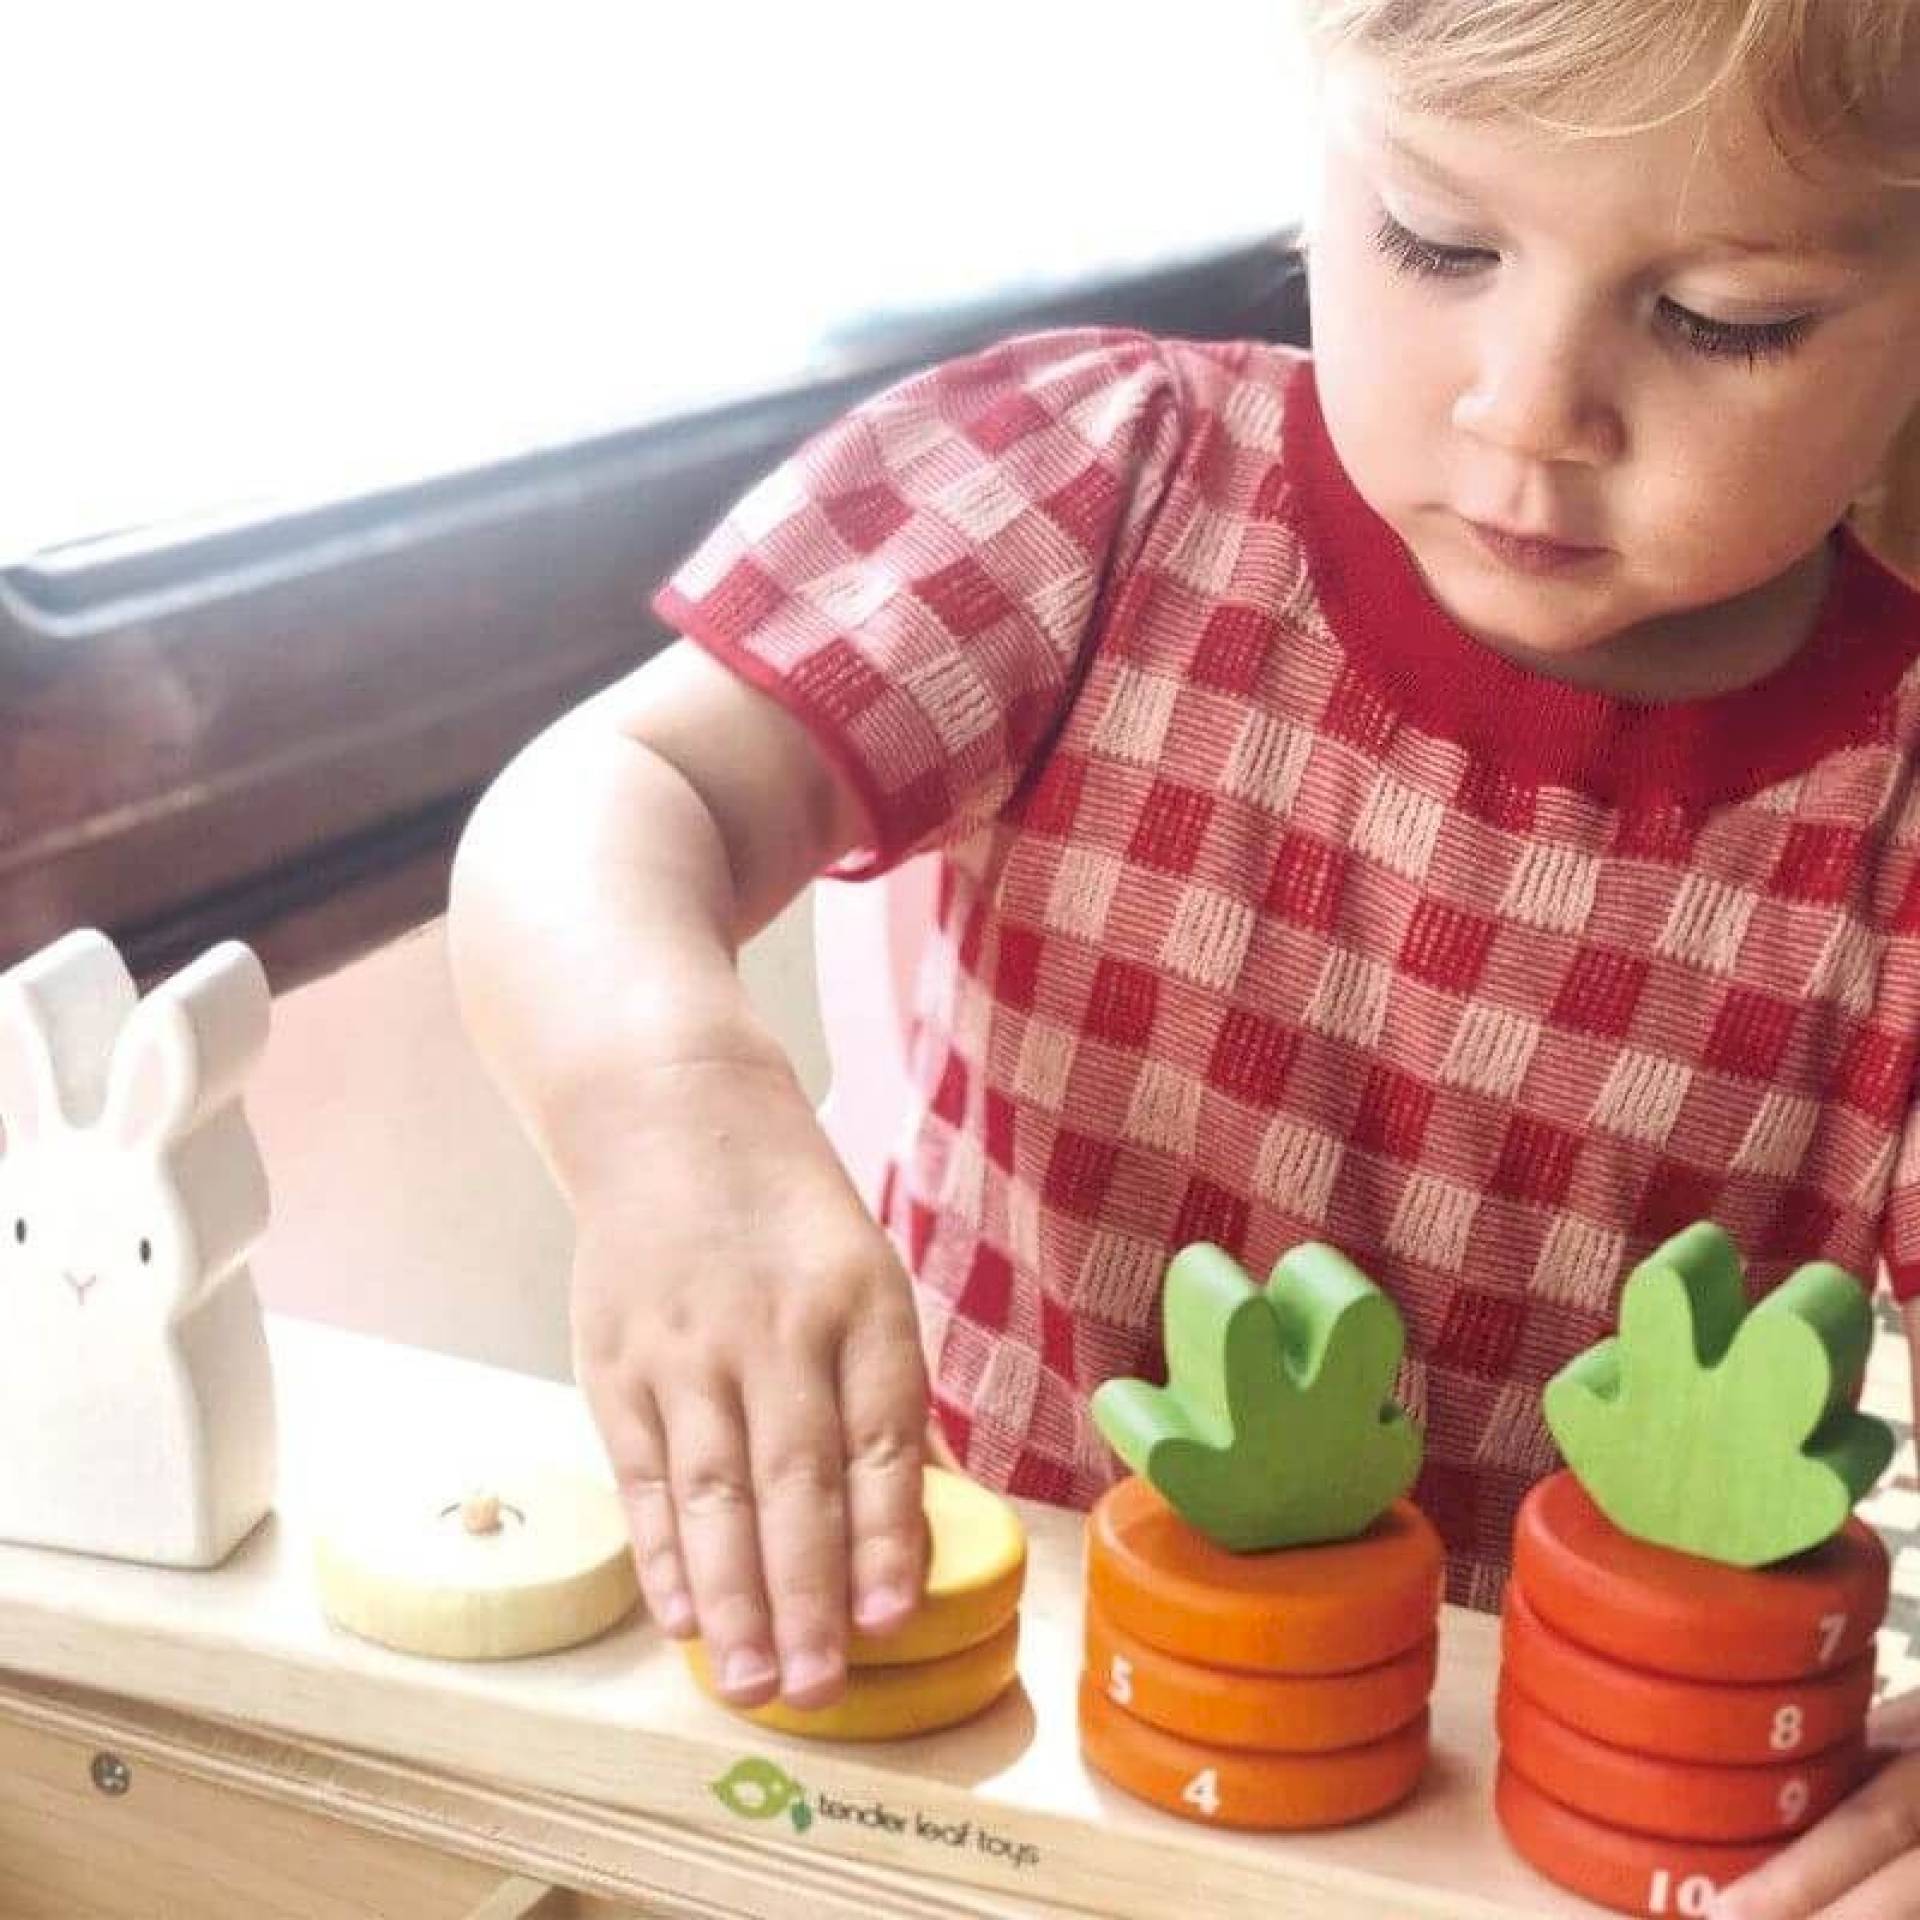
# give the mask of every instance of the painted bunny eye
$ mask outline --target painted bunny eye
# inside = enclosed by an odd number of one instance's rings
[[[16,1218],[14,1225],[14,1237],[17,1244],[24,1245],[28,1238],[28,1227],[24,1218]]]
[[[138,1252],[140,1261],[144,1265],[150,1263],[152,1254],[151,1241],[143,1237],[139,1243]]]

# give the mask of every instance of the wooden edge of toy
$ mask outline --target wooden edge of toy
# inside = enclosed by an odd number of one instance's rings
[[[1109,1489],[1090,1514],[1087,1528],[1089,1593],[1111,1623],[1164,1653],[1214,1666],[1273,1673],[1330,1674],[1380,1665],[1409,1651],[1434,1632],[1444,1582],[1444,1550],[1433,1526],[1409,1501],[1398,1501],[1363,1537],[1350,1541],[1239,1555],[1219,1546],[1181,1519],[1155,1490],[1135,1475]]]
[[[1136,1797],[1197,1823],[1259,1831],[1306,1831],[1346,1825],[1375,1816],[1409,1796],[1422,1776],[1430,1749],[1427,1712],[1383,1740],[1337,1753],[1313,1754],[1258,1753],[1211,1747],[1188,1741],[1135,1718],[1113,1703],[1090,1676],[1081,1676],[1079,1722],[1083,1756],[1096,1772]]]
[[[1676,1760],[1614,1747],[1573,1729],[1519,1690],[1509,1677],[1500,1686],[1495,1721],[1506,1763],[1566,1805],[1610,1825],[1667,1838],[1721,1842],[1751,1842],[1798,1833],[1837,1804],[1862,1778],[1865,1730],[1828,1752],[1775,1765],[1722,1766]]]
[[[855,1633],[848,1644],[848,1666],[855,1668],[918,1664],[947,1657],[995,1637],[1018,1611],[1026,1576],[1026,1534],[1016,1511],[1002,1496],[968,1478],[933,1466],[924,1473],[924,1502],[931,1547],[924,1593],[919,1607],[900,1630],[884,1636]]]
[[[1333,1675],[1271,1675],[1219,1668],[1162,1653],[1108,1620],[1097,1603],[1088,1602],[1085,1624],[1085,1670],[1116,1706],[1165,1731],[1205,1745],[1260,1751],[1315,1753],[1336,1751],[1380,1740],[1417,1717],[1430,1699],[1437,1666],[1437,1634],[1381,1666]]]
[[[1592,1652],[1543,1622],[1517,1580],[1509,1583],[1502,1623],[1503,1672],[1531,1699],[1549,1703],[1557,1719],[1595,1739],[1651,1755],[1726,1765],[1765,1765],[1820,1754],[1858,1732],[1871,1705],[1876,1659],[1871,1648],[1825,1676],[1769,1683],[1713,1683],[1662,1676]]]
[[[913,1665],[872,1666],[850,1669],[842,1699],[820,1709],[797,1709],[777,1700],[752,1708],[729,1708],[746,1720],[787,1733],[815,1739],[859,1743],[905,1738],[952,1727],[986,1710],[1015,1683],[1020,1623],[1017,1615],[989,1639],[944,1658]],[[696,1639],[679,1643],[695,1683],[710,1697],[719,1700],[703,1644]]]
[[[1740,1569],[1644,1542],[1622,1533],[1604,1516],[1571,1472],[1561,1472],[1536,1485],[1523,1500],[1516,1522],[1513,1573],[1537,1615],[1548,1625],[1592,1651],[1668,1676],[1719,1682],[1796,1680],[1845,1666],[1871,1645],[1886,1612],[1891,1562],[1877,1535],[1858,1518],[1816,1551],[1767,1569]]]
[[[1646,1916],[1705,1914],[1713,1897],[1778,1853],[1781,1843],[1733,1844],[1677,1841],[1617,1829],[1569,1809],[1531,1784],[1504,1762],[1496,1776],[1495,1807],[1497,1818],[1515,1852],[1545,1878],[1596,1903],[1622,1913]]]

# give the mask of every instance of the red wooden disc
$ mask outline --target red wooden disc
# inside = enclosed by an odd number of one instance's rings
[[[1824,1754],[1780,1766],[1717,1766],[1640,1754],[1600,1742],[1563,1724],[1507,1681],[1499,1689],[1497,1724],[1505,1763],[1563,1804],[1607,1824],[1651,1835],[1716,1842],[1762,1841],[1799,1832],[1841,1801],[1864,1776],[1864,1731]]]
[[[1876,1662],[1872,1648],[1825,1677],[1768,1683],[1720,1684],[1662,1676],[1595,1654],[1543,1623],[1516,1579],[1508,1585],[1503,1624],[1503,1674],[1562,1722],[1605,1743],[1652,1755],[1729,1765],[1769,1765],[1817,1755],[1858,1734],[1871,1702]]]
[[[1768,1860],[1784,1843],[1718,1844],[1660,1839],[1611,1828],[1563,1806],[1525,1781],[1512,1767],[1502,1763],[1496,1780],[1495,1813],[1515,1851],[1545,1877],[1601,1905],[1633,1916],[1704,1916],[1714,1895]]]
[[[1542,1621],[1588,1649],[1655,1673],[1722,1683],[1798,1679],[1844,1667],[1870,1646],[1887,1608],[1890,1566],[1885,1547],[1858,1517],[1819,1549],[1766,1569],[1744,1570],[1644,1542],[1621,1532],[1600,1512],[1570,1471],[1540,1482],[1524,1500],[1516,1522],[1514,1574]]]

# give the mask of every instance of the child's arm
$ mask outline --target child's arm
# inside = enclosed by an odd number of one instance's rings
[[[1829,1916],[1829,1920],[1882,1920],[1888,1916],[1920,1913],[1920,1751],[1908,1751],[1893,1759],[1865,1786],[1789,1848],[1715,1902],[1713,1920],[1810,1920],[1810,1916]],[[1920,1747],[1920,1695],[1909,1694],[1892,1701],[1875,1714],[1870,1734],[1880,1748]],[[1915,1406],[1916,1431],[1920,1431],[1920,1299],[1903,1306]]]
[[[669,1633],[702,1632],[729,1698],[819,1704],[840,1692],[850,1596],[857,1625],[885,1629],[912,1611],[926,1557],[920,1483],[926,1389],[909,1284],[890,1243],[859,1202],[780,1048],[749,1008],[735,971],[736,947],[867,831],[860,804],[794,720],[685,642],[561,720],[521,753],[483,798],[463,838],[454,870],[449,931],[457,989],[473,1039],[531,1130],[576,1214],[573,1302],[576,1367],[626,1501],[646,1600]]]

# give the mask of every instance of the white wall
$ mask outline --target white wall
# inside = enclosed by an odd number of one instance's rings
[[[455,1012],[441,923],[436,923],[328,977],[277,998],[268,1052],[247,1097],[273,1186],[274,1221],[254,1260],[255,1279],[268,1308],[558,1377],[569,1372],[566,1291],[571,1238],[568,1217],[543,1168],[466,1043]],[[746,950],[741,967],[757,1006],[786,1044],[813,1099],[825,1092],[826,1064],[815,1009],[810,900],[805,896]]]

